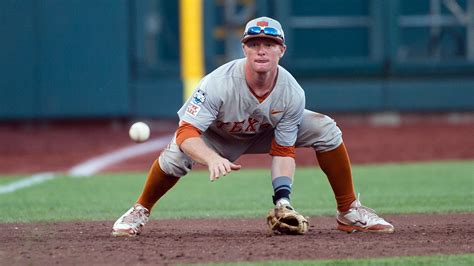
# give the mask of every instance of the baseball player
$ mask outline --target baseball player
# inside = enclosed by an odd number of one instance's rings
[[[135,204],[114,223],[112,232],[113,236],[133,236],[138,235],[149,218],[150,212],[156,202],[184,176],[190,171],[196,162],[208,166],[210,180],[214,181],[242,167],[232,162],[243,154],[268,153],[272,158],[271,170],[272,184],[274,190],[273,201],[275,208],[271,210],[268,219],[270,229],[286,233],[304,234],[308,229],[308,221],[293,209],[290,202],[290,197],[295,169],[295,147],[308,147],[314,149],[321,168],[327,176],[335,196],[337,204],[337,229],[348,232],[363,231],[392,233],[395,228],[370,209],[361,205],[354,192],[350,163],[340,130],[332,119],[325,115],[304,109],[305,103],[305,95],[303,90],[291,74],[279,65],[279,61],[283,56],[286,49],[284,33],[279,21],[266,17],[259,17],[248,22],[241,40],[245,58],[234,60],[221,66],[203,78],[192,95],[178,112],[180,122],[174,137],[151,167],[143,191]],[[283,227],[274,221],[284,221],[287,216],[291,219]],[[297,221],[292,226],[291,218]]]

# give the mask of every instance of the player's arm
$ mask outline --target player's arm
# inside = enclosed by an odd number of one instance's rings
[[[291,181],[293,178],[295,170],[295,159],[291,157],[272,156],[272,160],[271,171],[272,181],[276,178],[281,176],[285,176],[290,177]]]
[[[278,177],[282,176],[286,176],[293,180],[295,169],[295,146],[285,146],[279,145],[275,139],[273,139],[270,154],[272,157],[271,175],[273,180]]]
[[[225,175],[231,171],[240,169],[240,165],[236,165],[230,162],[218,154],[207,145],[201,138],[201,132],[205,131],[217,117],[219,111],[223,102],[218,90],[222,84],[219,84],[219,80],[213,78],[210,75],[203,78],[191,97],[187,101],[178,112],[181,121],[176,136],[176,141],[181,150],[186,154],[194,161],[208,166],[210,174],[209,178],[212,181],[218,178],[222,175]]]
[[[238,170],[242,167],[233,163],[222,157],[209,147],[200,137],[201,133],[198,129],[189,123],[181,121],[176,136],[176,141],[181,150],[190,157],[194,161],[208,166],[210,175],[209,177],[211,181],[218,179],[222,175],[224,176],[233,170]]]
[[[272,165],[271,170],[272,180],[281,176],[286,176],[293,180],[295,169],[295,144],[299,127],[303,116],[305,103],[304,91],[303,93],[302,89],[300,94],[295,94],[290,104],[286,110],[282,118],[276,127],[275,132],[270,151],[270,155],[272,156]]]

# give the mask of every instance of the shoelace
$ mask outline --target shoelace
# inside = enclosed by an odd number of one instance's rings
[[[356,211],[364,218],[368,221],[369,220],[373,220],[377,221],[381,219],[375,212],[373,209],[364,206],[360,206],[356,208]]]
[[[355,209],[360,215],[368,221],[368,220],[372,220],[379,221],[384,220],[378,216],[374,210],[368,207],[364,206],[360,203],[360,193],[358,193],[357,197],[357,201],[358,203]]]
[[[123,218],[122,222],[127,223],[135,223],[138,221],[142,220],[142,217],[145,216],[144,212],[142,212],[138,209],[136,209],[134,208],[132,212],[128,215]]]

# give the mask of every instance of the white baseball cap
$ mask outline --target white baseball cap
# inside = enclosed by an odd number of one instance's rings
[[[247,22],[245,29],[241,42],[244,43],[253,38],[269,38],[274,40],[278,42],[279,44],[284,45],[285,41],[284,37],[284,33],[280,23],[278,21],[268,17],[260,17]]]

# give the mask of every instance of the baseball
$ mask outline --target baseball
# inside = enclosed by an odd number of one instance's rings
[[[129,135],[132,140],[136,142],[143,142],[147,140],[149,138],[150,134],[150,129],[148,125],[146,123],[142,122],[136,122],[130,127],[129,131]]]

